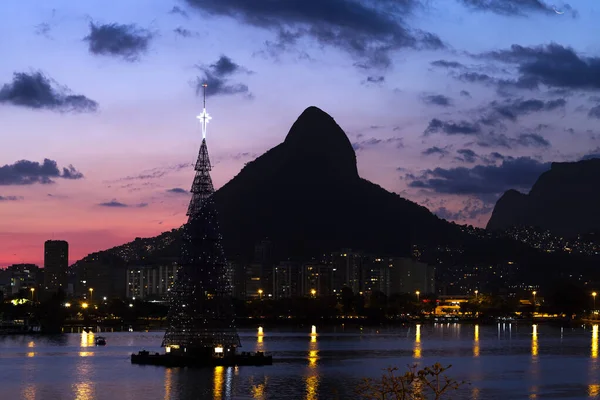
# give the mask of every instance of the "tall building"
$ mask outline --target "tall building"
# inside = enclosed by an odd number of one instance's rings
[[[390,293],[414,293],[418,291],[423,294],[435,293],[435,267],[423,263],[410,258],[393,258],[391,262],[389,289]]]
[[[340,252],[333,254],[331,262],[335,273],[333,278],[332,289],[337,293],[339,293],[343,287],[348,287],[355,293],[360,292],[360,280],[363,258],[362,254],[353,251],[349,249],[345,249]]]
[[[67,291],[68,275],[67,277],[68,261],[68,242],[61,240],[49,240],[45,242],[44,250],[44,287],[46,291],[55,292],[61,289]]]
[[[386,295],[390,295],[390,258],[381,258],[373,256],[364,256],[362,264],[360,286],[360,291],[364,293],[382,292]]]
[[[245,297],[249,299],[267,296],[272,298],[272,293],[274,281],[273,273],[275,264],[273,259],[272,244],[271,240],[265,239],[255,245],[255,249],[253,262],[249,264],[245,264]]]
[[[22,291],[32,289],[37,290],[38,286],[42,283],[43,273],[37,265],[31,264],[15,264],[8,267],[6,270],[10,280],[10,291],[9,295],[15,295]]]
[[[299,286],[298,294],[305,297],[324,296],[329,296],[335,294],[333,287],[334,270],[333,266],[314,263],[307,263],[302,265],[300,269]]]
[[[295,262],[285,261],[280,263],[273,268],[273,296],[275,300],[299,296],[299,266]]]
[[[168,294],[175,282],[178,267],[176,263],[170,264],[149,266],[131,267],[126,270],[126,298],[132,298],[147,299],[151,298],[158,299],[166,299]]]
[[[74,277],[73,281],[74,285],[74,295],[99,300],[105,298],[122,298],[126,292],[126,276],[125,278],[126,264],[119,258],[104,254],[102,255],[97,253],[89,256],[75,264],[72,268],[70,272]]]

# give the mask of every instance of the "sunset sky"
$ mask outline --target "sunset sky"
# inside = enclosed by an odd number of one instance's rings
[[[43,241],[54,238],[69,240],[71,263],[92,252],[175,228],[183,224],[201,134],[196,116],[202,109],[197,83],[209,83],[208,111],[213,117],[207,133],[216,188],[237,174],[244,164],[281,142],[299,114],[312,104],[334,116],[356,148],[360,175],[453,221],[485,226],[497,197],[512,187],[526,192],[552,161],[573,161],[600,154],[600,45],[599,39],[600,1],[574,0],[569,4],[536,0],[311,0],[124,0],[119,2],[56,0],[5,0],[0,3],[0,243],[0,267],[19,262],[43,263]]]

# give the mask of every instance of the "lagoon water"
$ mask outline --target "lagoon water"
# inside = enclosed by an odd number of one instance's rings
[[[107,346],[99,347],[94,346],[94,334],[66,334],[56,337],[30,336],[0,336],[0,399],[52,400],[57,399],[98,400],[269,399],[353,399],[355,387],[362,377],[378,377],[386,366],[397,366],[404,369],[407,364],[431,365],[436,362],[453,365],[447,375],[471,383],[449,398],[470,399],[571,399],[600,398],[600,361],[598,357],[598,326],[567,328],[513,323],[496,325],[468,325],[454,324],[408,325],[391,329],[355,329],[331,328],[310,336],[310,328],[292,331],[265,329],[262,337],[255,331],[242,330],[240,334],[244,351],[264,350],[271,353],[277,361],[273,366],[261,367],[218,368],[201,370],[131,365],[129,355],[141,349],[159,351],[163,332],[135,332],[101,333],[107,340]]]

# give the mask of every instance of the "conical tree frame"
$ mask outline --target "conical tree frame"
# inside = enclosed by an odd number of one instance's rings
[[[214,189],[210,175],[211,168],[205,138],[201,146],[195,168],[196,173],[192,187],[192,197],[188,210],[188,221],[184,226],[180,263],[175,283],[170,293],[170,307],[167,319],[168,325],[162,344],[163,347],[178,347],[187,351],[215,349],[219,347],[229,349],[241,346],[235,323],[231,294],[231,285],[227,272],[227,264],[222,244],[222,238],[218,223],[218,217],[213,198]]]

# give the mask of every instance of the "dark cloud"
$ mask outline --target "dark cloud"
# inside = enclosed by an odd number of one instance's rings
[[[600,103],[600,96],[599,96],[593,95],[595,96],[591,96],[587,99],[591,102],[596,103]]]
[[[504,159],[500,165],[477,165],[471,168],[461,167],[447,169],[441,168],[424,171],[422,175],[418,177],[411,176],[409,187],[431,190],[437,193],[467,195],[495,195],[500,194],[510,189],[520,189],[529,190],[541,174],[550,169],[550,163],[541,163],[528,157]]]
[[[192,36],[193,35],[191,31],[182,27],[178,27],[174,29],[173,32],[180,36],[187,38]]]
[[[50,184],[54,183],[54,179],[58,178],[75,180],[83,178],[83,174],[78,171],[71,165],[66,168],[59,169],[56,161],[48,159],[44,159],[43,163],[36,162],[25,160],[21,160],[9,165],[9,164],[0,167],[0,186],[5,185],[28,185],[36,183],[46,184]]]
[[[111,208],[143,208],[148,206],[148,203],[141,203],[133,205],[126,204],[118,201],[115,199],[111,200],[111,201],[98,204],[98,206],[106,207]]]
[[[0,104],[7,104],[34,109],[46,109],[59,112],[93,112],[97,110],[98,104],[94,101],[82,95],[74,94],[67,88],[58,84],[54,81],[46,76],[41,71],[27,73],[14,73],[12,82],[3,85],[0,89]]]
[[[153,168],[148,170],[145,170],[140,173],[136,175],[127,176],[113,181],[106,181],[106,183],[111,183],[127,181],[144,180],[155,179],[160,178],[167,174],[172,172],[176,172],[186,168],[192,167],[194,165],[190,163],[182,163],[169,166]]]
[[[189,194],[189,191],[186,190],[182,188],[172,188],[167,190],[168,193],[183,194]]]
[[[520,99],[512,100],[508,100],[502,103],[494,101],[489,105],[496,118],[504,118],[514,122],[518,117],[530,114],[535,112],[548,111],[553,111],[560,108],[564,108],[566,104],[566,100],[561,98],[556,100],[544,101],[537,99],[532,99],[526,100]]]
[[[442,133],[448,135],[465,135],[478,137],[475,142],[482,147],[500,147],[511,148],[515,146],[532,147],[549,147],[550,143],[540,134],[533,132],[525,132],[511,138],[500,132],[506,130],[505,121],[515,123],[520,117],[539,112],[552,112],[565,107],[567,101],[563,98],[545,101],[536,99],[525,99],[519,98],[517,99],[508,99],[504,101],[493,101],[487,105],[476,110],[481,116],[470,121],[463,120],[459,122],[445,121],[435,118],[431,120],[424,132],[426,136],[435,133]],[[539,124],[535,131],[539,132],[549,126],[544,124]],[[484,128],[495,129],[484,133]]]
[[[416,30],[410,30],[406,24],[405,19],[419,2],[415,0],[393,1],[375,1],[369,0],[361,2],[353,0],[297,0],[275,1],[251,0],[186,0],[187,4],[208,14],[231,17],[250,25],[274,31],[280,34],[285,32],[296,40],[300,37],[309,37],[324,45],[334,46],[345,51],[362,60],[360,64],[370,67],[388,67],[391,63],[390,52],[399,48],[433,49],[444,47],[441,40],[433,34]]]
[[[459,62],[453,61],[442,60],[432,61],[431,64],[433,66],[445,68],[462,68],[465,66]]]
[[[369,76],[366,81],[369,83],[382,83],[385,81],[385,77],[383,76]]]
[[[48,23],[39,23],[35,28],[35,34],[41,36],[43,36],[49,39],[51,39],[50,35],[49,34],[52,29],[51,25]]]
[[[19,196],[4,196],[0,195],[0,202],[11,201],[18,201],[23,200],[23,197]]]
[[[464,97],[469,97],[470,99],[471,95],[470,92],[469,92],[465,90],[461,90],[460,93],[460,95]]]
[[[444,133],[450,135],[464,134],[465,135],[477,135],[481,132],[481,128],[478,123],[473,123],[466,121],[452,122],[454,121],[442,121],[434,117],[430,122],[424,133],[426,135],[434,133]]]
[[[426,104],[431,105],[435,105],[444,107],[448,107],[453,105],[453,101],[448,97],[444,95],[438,94],[436,95],[426,95],[422,97],[422,101]]]
[[[439,154],[441,158],[442,157],[448,154],[448,150],[445,149],[447,148],[442,148],[435,146],[423,150],[421,154],[426,156]]]
[[[593,150],[592,150],[587,154],[580,159],[582,160],[586,160],[600,158],[600,147],[597,147]]]
[[[496,83],[497,81],[496,79],[486,74],[479,73],[473,72],[468,72],[458,75],[458,79],[459,79],[466,82],[475,83]]]
[[[589,118],[593,118],[600,119],[600,105],[594,107],[589,110],[588,115]]]
[[[473,150],[469,149],[460,149],[456,151],[460,156],[456,159],[469,163],[473,163],[479,158],[478,156]]]
[[[494,205],[490,204],[474,199],[468,199],[463,204],[464,207],[455,212],[450,211],[445,207],[441,207],[434,211],[434,214],[441,218],[451,221],[471,221],[483,215],[486,215],[493,211]]]
[[[189,17],[187,12],[179,7],[178,6],[174,6],[169,12],[169,14],[178,15],[188,18]]]
[[[238,153],[231,156],[231,159],[236,160],[236,161],[239,160],[251,158],[253,159],[258,157],[260,155],[259,154],[248,152],[241,152],[243,153]]]
[[[381,145],[394,144],[396,148],[403,148],[404,146],[402,138],[393,137],[395,138],[382,139],[372,138],[352,143],[352,147],[353,147],[355,151],[358,151],[377,146]]]
[[[468,8],[477,11],[491,12],[497,14],[508,16],[526,16],[533,13],[538,13],[557,16],[557,13],[552,5],[550,5],[540,0],[458,0]],[[577,15],[576,11],[569,5],[566,5],[560,9],[556,9],[559,13],[567,12],[573,16]]]
[[[204,73],[203,77],[197,77],[196,88],[197,93],[201,93],[203,84],[207,84],[206,92],[207,96],[218,95],[222,95],[245,94],[250,95],[248,85],[237,83],[229,83],[230,76],[240,72],[249,73],[249,71],[235,63],[229,57],[222,55],[216,63],[208,66],[201,66],[197,67]]]
[[[515,139],[517,144],[526,147],[549,147],[551,146],[550,142],[539,134],[531,133],[522,133]]]
[[[490,133],[479,137],[476,143],[482,147],[501,147],[509,149],[516,147],[532,147],[543,148],[550,147],[551,143],[541,135],[534,133],[524,133],[520,134],[515,138],[506,136],[505,134],[499,134],[491,131]]]
[[[579,55],[571,48],[554,43],[545,46],[529,47],[514,45],[508,50],[504,50],[487,53],[483,56],[509,64],[516,65],[519,76],[516,82],[522,82],[523,88],[536,88],[539,84],[562,89],[577,89],[600,90],[600,57],[585,57]]]
[[[92,22],[90,25],[90,34],[83,39],[89,43],[89,50],[92,54],[118,57],[128,61],[137,61],[141,55],[147,51],[153,35],[150,31],[138,27],[134,24],[127,25],[114,23],[108,24],[97,25]]]

